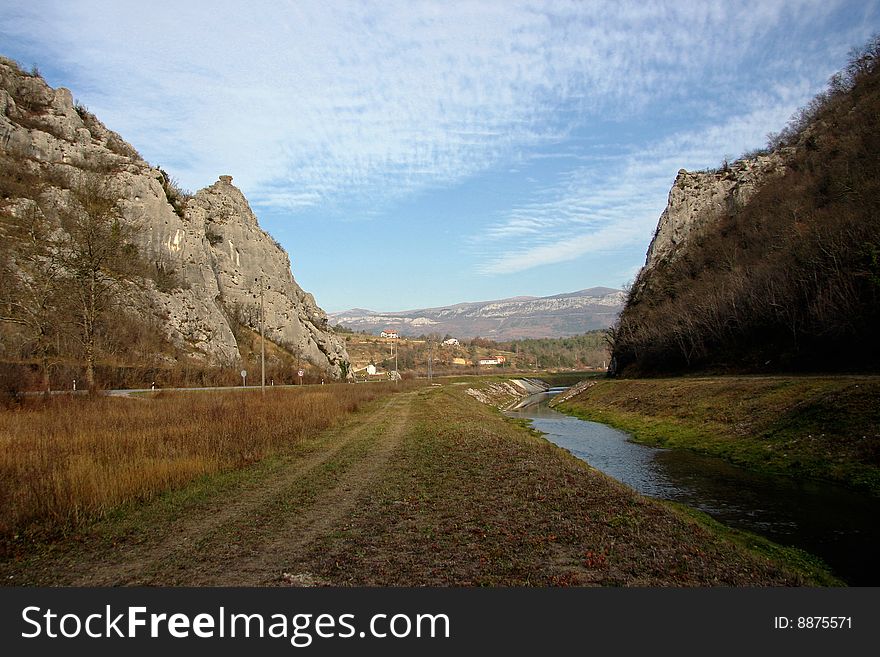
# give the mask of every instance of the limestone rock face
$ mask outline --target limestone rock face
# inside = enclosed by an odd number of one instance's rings
[[[221,295],[218,283],[213,271],[213,263],[203,227],[188,221],[178,215],[169,203],[162,185],[163,175],[160,171],[149,168],[141,174],[122,173],[116,175],[124,216],[140,227],[141,249],[158,266],[167,267],[184,283],[183,287],[166,293],[149,286],[148,291],[152,304],[164,321],[164,326],[169,337],[176,343],[204,356],[207,361],[222,364],[234,364],[240,357],[238,346],[221,303]]]
[[[263,282],[266,337],[294,350],[317,367],[339,377],[348,370],[348,356],[342,343],[327,328],[327,316],[293,279],[287,254],[259,225],[244,196],[226,175],[185,202],[174,196],[165,172],[146,163],[137,151],[85,109],[74,104],[70,90],[50,88],[41,77],[23,73],[13,61],[0,57],[0,162],[8,180],[21,180],[3,193],[0,203],[12,209],[25,200],[34,201],[49,215],[64,196],[61,191],[73,178],[86,172],[100,175],[117,196],[124,220],[138,226],[140,253],[157,267],[173,272],[182,285],[161,291],[152,280],[144,279],[134,312],[151,314],[159,318],[169,339],[190,354],[211,363],[233,364],[241,357],[230,323],[234,314],[258,331],[260,278]]]
[[[675,257],[677,251],[689,238],[715,223],[723,216],[745,204],[768,176],[781,174],[785,167],[785,153],[775,153],[737,161],[717,171],[703,172],[689,172],[681,168],[669,193],[667,206],[659,219],[657,229],[647,252],[646,262],[643,272],[651,269],[660,262]]]
[[[299,287],[292,276],[289,257],[282,247],[259,227],[257,220],[243,194],[232,183],[232,177],[224,174],[216,183],[200,191],[188,202],[185,217],[190,224],[202,227],[219,293],[227,307],[235,309],[255,330],[259,327],[261,293],[266,338],[289,347],[313,363],[325,364],[333,372],[340,375],[348,357],[342,343],[327,331],[327,316],[316,304],[314,298]]]

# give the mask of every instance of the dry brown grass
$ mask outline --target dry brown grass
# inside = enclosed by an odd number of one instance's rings
[[[299,389],[237,392],[161,393],[151,398],[57,398],[31,401],[23,406],[0,414],[0,540],[28,530],[60,531],[127,502],[146,499],[173,487],[181,486],[200,475],[243,466],[273,454],[283,453],[358,409],[360,404],[408,386],[388,384],[352,385],[339,384]]]

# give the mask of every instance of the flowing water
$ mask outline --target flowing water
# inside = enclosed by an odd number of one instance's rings
[[[763,535],[780,544],[799,547],[822,558],[840,578],[852,585],[880,585],[880,569],[877,564],[877,550],[880,538],[876,500],[830,483],[798,481],[788,477],[759,474],[737,467],[717,458],[699,455],[685,450],[658,449],[631,442],[629,434],[603,424],[581,420],[555,411],[548,406],[549,398],[561,389],[529,397],[528,406],[506,413],[512,417],[529,419],[534,428],[546,434],[546,438],[598,469],[633,488],[641,494],[682,503],[705,512],[724,524]]]

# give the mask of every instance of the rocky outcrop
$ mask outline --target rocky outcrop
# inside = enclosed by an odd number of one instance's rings
[[[623,377],[708,372],[748,373],[842,371],[872,371],[880,367],[880,348],[874,336],[880,317],[880,292],[875,244],[880,244],[880,214],[876,209],[880,183],[877,119],[880,114],[880,39],[873,39],[865,48],[854,52],[846,68],[831,78],[829,85],[769,140],[767,153],[703,174],[679,173],[642,269],[612,334],[612,369]]]
[[[244,313],[244,318],[256,329],[261,293],[264,310],[265,333],[269,339],[293,349],[311,362],[323,364],[339,375],[347,367],[348,357],[342,343],[327,331],[328,317],[317,305],[312,295],[303,291],[294,280],[288,255],[281,246],[259,227],[257,219],[240,190],[233,185],[231,176],[223,175],[216,183],[198,192],[187,203],[185,218],[191,225],[201,227],[203,242],[207,243],[212,270],[223,303],[235,312]],[[179,248],[174,244],[175,236],[168,245],[169,249]]]
[[[649,270],[661,262],[675,257],[679,248],[691,237],[716,224],[718,220],[744,206],[768,176],[780,175],[785,171],[786,152],[774,152],[749,159],[742,159],[713,171],[688,172],[684,169],[680,170],[669,193],[667,206],[660,218],[653,238],[648,249],[644,271]]]
[[[246,199],[228,175],[187,199],[159,168],[152,167],[116,133],[106,128],[85,108],[75,105],[70,90],[50,88],[40,76],[23,73],[13,61],[0,57],[0,155],[4,184],[2,203],[9,209],[24,199],[32,199],[47,215],[64,198],[63,189],[80,174],[98,174],[117,198],[124,219],[138,228],[140,253],[158,269],[173,274],[176,284],[163,288],[153,280],[144,279],[134,312],[158,316],[169,340],[188,353],[211,363],[232,364],[241,357],[230,323],[238,319],[255,329],[259,329],[259,294],[262,283],[266,337],[298,353],[319,368],[339,377],[348,371],[348,357],[343,344],[327,328],[327,317],[312,297],[294,282],[287,253],[260,226]]]

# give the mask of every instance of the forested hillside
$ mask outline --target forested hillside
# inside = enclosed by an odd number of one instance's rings
[[[617,325],[612,330],[615,372],[630,375],[693,371],[795,371],[876,370],[880,365],[880,350],[875,336],[880,309],[880,36],[852,55],[848,67],[831,79],[827,87],[777,135],[771,135],[768,150],[711,172],[717,181],[744,169],[760,155],[772,155],[783,163],[773,175],[765,175],[744,204],[733,185],[720,216],[704,223],[659,258],[651,258],[636,279]]]

